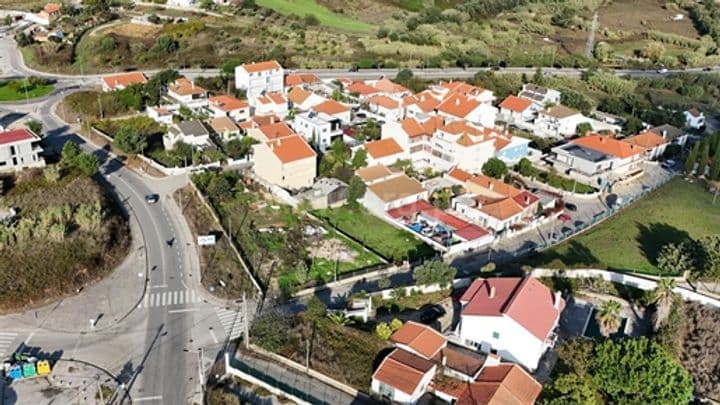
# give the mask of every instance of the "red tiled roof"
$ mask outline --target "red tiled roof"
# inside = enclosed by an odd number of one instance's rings
[[[245,70],[249,73],[254,73],[258,72],[271,70],[283,68],[276,60],[270,60],[272,61],[267,61],[255,63],[245,64],[242,65]]]
[[[147,78],[143,73],[139,71],[130,72],[113,75],[109,76],[105,76],[102,78],[108,88],[113,89],[113,90],[120,86],[122,87],[126,87],[132,84],[143,84],[147,82]]]
[[[500,104],[500,108],[507,109],[516,112],[522,112],[528,109],[532,104],[530,100],[512,95],[507,96]]]
[[[25,128],[19,128],[21,129],[7,130],[9,131],[0,132],[0,145],[10,144],[16,142],[28,140],[33,140],[37,137],[29,130]]]
[[[315,74],[307,73],[297,73],[291,74],[286,75],[285,80],[285,87],[292,87],[305,84],[312,84],[320,82],[320,80]]]
[[[284,104],[288,102],[284,95],[276,92],[272,93],[267,93],[258,97],[257,100],[263,104],[271,104],[269,103],[278,104]]]
[[[526,190],[522,190],[521,193],[517,194],[516,196],[512,197],[514,201],[524,208],[530,206],[540,199],[532,193]]]
[[[622,139],[622,141],[641,147],[651,149],[669,143],[668,141],[661,136],[653,132],[646,131],[637,135],[632,136]]]
[[[504,148],[512,142],[508,138],[498,136],[494,138],[494,142],[495,150],[498,151],[502,150]]]
[[[268,141],[267,144],[278,158],[284,163],[289,163],[300,160],[310,158],[314,158],[316,155],[315,151],[311,148],[302,136],[298,135],[292,135],[286,137],[278,138]]]
[[[311,108],[317,112],[322,112],[327,114],[332,115],[348,112],[349,108],[338,102],[334,100],[329,99]]]
[[[430,135],[422,125],[416,120],[412,118],[406,118],[401,121],[401,126],[407,135],[411,138],[426,135]]]
[[[368,142],[364,145],[367,152],[372,158],[377,159],[388,156],[394,155],[403,152],[402,148],[397,143],[394,139],[390,138],[389,138]]]
[[[382,95],[373,95],[368,99],[368,103],[376,105],[383,107],[387,109],[397,109],[400,105],[398,101],[394,100],[389,97]]]
[[[506,197],[513,197],[521,193],[521,190],[516,188],[515,187],[500,180],[484,175],[476,175],[469,179],[468,181],[484,188],[490,190],[495,193],[500,194]]]
[[[437,108],[438,110],[459,118],[463,118],[468,115],[480,105],[479,101],[467,97],[461,94],[453,94],[445,99]]]
[[[642,153],[646,150],[645,148],[618,140],[611,136],[592,134],[572,140],[571,143],[585,147],[602,153],[620,158],[625,158]]]
[[[388,216],[396,219],[405,216],[411,216],[419,212],[435,219],[454,229],[455,234],[466,240],[473,240],[489,234],[489,232],[482,228],[473,224],[467,222],[443,211],[433,206],[428,202],[424,200],[418,200],[418,201],[387,211]]]
[[[357,93],[361,95],[368,95],[381,92],[377,88],[370,86],[365,83],[361,81],[356,81],[346,87],[346,91],[350,93]]]
[[[493,202],[483,204],[479,209],[482,212],[494,218],[502,220],[506,220],[522,213],[524,208],[518,204],[513,198],[504,198]]]
[[[310,97],[312,93],[303,89],[300,87],[294,87],[287,95],[288,100],[296,104],[301,104]]]
[[[473,175],[457,167],[453,167],[447,174],[447,176],[451,177],[463,183],[473,177]]]
[[[501,365],[486,367],[478,378],[476,382],[470,384],[467,388],[459,397],[456,403],[460,405],[480,404],[493,405],[533,405],[541,393],[542,386],[519,366],[512,364],[501,364]]]
[[[219,95],[209,98],[209,103],[224,112],[228,112],[240,109],[247,108],[248,104],[247,102],[228,95]]]
[[[403,86],[399,84],[395,83],[388,79],[380,79],[375,82],[372,87],[385,93],[391,93],[389,94],[398,93],[402,93],[410,91]]]
[[[389,338],[394,342],[407,346],[422,356],[427,359],[432,359],[447,343],[447,339],[441,334],[428,326],[419,324],[411,321],[408,321]]]
[[[262,125],[259,128],[268,140],[284,137],[294,134],[294,131],[284,122],[281,121],[270,124]]]
[[[462,316],[500,316],[505,315],[514,320],[543,342],[548,337],[565,305],[565,301],[561,299],[556,309],[554,305],[555,296],[551,290],[534,278],[530,277],[523,278],[505,278],[477,279],[473,282],[460,299],[461,303],[466,304],[462,311]],[[494,296],[490,298],[491,292],[494,291]]]
[[[193,95],[204,94],[207,90],[195,84],[195,82],[183,77],[182,77],[177,79],[172,83],[168,86],[168,90],[182,96],[189,95]]]
[[[455,120],[457,121],[452,121],[439,128],[441,131],[456,135],[459,134],[466,134],[474,136],[483,136],[483,131],[473,126],[469,125],[466,121],[462,120]]]
[[[392,353],[385,358],[373,375],[374,379],[410,395],[414,393],[418,387],[426,373],[433,369],[434,363],[400,349],[395,349]]]
[[[43,11],[48,14],[52,14],[60,11],[62,6],[61,4],[55,3],[49,3],[44,6]]]

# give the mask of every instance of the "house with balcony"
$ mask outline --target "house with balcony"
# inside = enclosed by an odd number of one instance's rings
[[[385,121],[397,121],[403,118],[404,110],[400,101],[384,95],[373,95],[367,99],[368,107],[370,111],[383,117],[384,117]]]
[[[195,82],[186,78],[182,77],[167,85],[167,92],[168,96],[178,103],[189,108],[201,108],[207,105],[208,100],[207,99],[208,94],[207,90],[200,86],[195,84]]]
[[[316,176],[316,153],[300,135],[293,134],[288,136],[274,138],[254,145],[252,159],[254,172],[261,178],[270,183],[291,190],[296,190],[311,187]]]
[[[210,116],[215,118],[224,117],[228,117],[232,119],[236,122],[242,122],[247,121],[250,117],[250,106],[248,102],[229,95],[218,95],[209,98],[207,107],[206,108]]]
[[[351,112],[350,108],[332,99],[328,99],[324,101],[311,107],[311,110],[318,113],[324,113],[334,117],[340,119],[342,123],[347,124],[351,123]]]
[[[553,293],[550,289],[533,277],[526,276],[521,278],[514,277],[492,278],[487,279],[479,278],[475,280],[460,298],[461,310],[460,320],[454,333],[464,346],[486,353],[496,354],[505,360],[517,363],[532,371],[538,367],[539,360],[546,351],[554,346],[556,337],[555,330],[558,324],[561,313],[565,307],[565,301],[558,292]]]
[[[456,93],[452,93],[439,104],[436,109],[438,115],[454,120],[464,120],[480,126],[491,128],[494,127],[498,111],[492,104],[483,102],[478,99],[467,95]]]
[[[500,103],[499,107],[500,109],[499,118],[509,124],[527,123],[533,120],[535,116],[535,112],[532,107],[532,103],[529,99],[509,95]]]
[[[402,102],[405,109],[406,117],[419,119],[426,118],[431,115],[436,113],[436,110],[442,101],[439,97],[431,91],[427,90],[415,95],[410,95],[403,98]]]
[[[320,112],[309,111],[296,114],[292,126],[297,133],[302,134],[307,141],[316,146],[318,150],[323,151],[327,150],[337,138],[343,140],[343,129],[339,118]]]
[[[590,134],[586,136],[574,139],[567,143],[553,148],[552,152],[553,156],[552,163],[556,171],[561,174],[600,189],[611,187],[614,183],[638,176],[643,173],[643,166],[645,159],[646,148],[616,139],[612,136],[606,135]]]
[[[150,106],[146,106],[146,113],[148,117],[161,124],[168,125],[173,124],[173,117],[178,110],[180,106],[176,104],[174,105]]]
[[[42,156],[43,150],[40,144],[41,138],[27,128],[20,128],[0,132],[0,172],[19,171],[26,168],[40,168],[45,166],[45,161]]]
[[[266,93],[250,98],[249,99],[250,106],[253,108],[253,115],[268,116],[272,115],[283,119],[288,115],[289,109],[289,104],[287,98],[281,93],[273,92],[275,93]]]
[[[255,98],[265,93],[278,93],[282,94],[284,91],[284,79],[285,75],[282,66],[275,60],[238,65],[235,69],[235,85],[237,89],[245,89],[247,99]]]
[[[208,123],[211,128],[216,135],[226,142],[232,139],[240,136],[240,129],[234,121],[230,117],[226,116],[220,116],[222,117],[211,118]]]

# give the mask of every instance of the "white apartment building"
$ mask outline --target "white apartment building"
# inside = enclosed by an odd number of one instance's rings
[[[319,113],[311,111],[296,114],[292,124],[293,129],[298,133],[303,135],[306,140],[316,145],[320,151],[325,151],[332,144],[335,139],[342,139],[343,135],[343,130],[341,126],[341,120],[325,113]]]
[[[260,95],[267,92],[275,92],[282,93],[284,90],[284,71],[281,65],[274,60],[256,63],[244,64],[236,67],[235,72],[235,82],[236,88],[246,90],[246,97],[249,99]]]

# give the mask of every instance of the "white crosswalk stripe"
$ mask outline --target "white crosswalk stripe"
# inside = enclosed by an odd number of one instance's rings
[[[0,332],[0,359],[4,358],[11,353],[13,349],[12,345],[18,334],[19,333],[7,332]]]
[[[165,307],[196,303],[200,301],[199,297],[196,296],[192,290],[176,290],[174,291],[152,292],[148,291],[139,306],[142,308]]]
[[[231,340],[239,338],[243,333],[243,325],[242,312],[238,311],[230,310],[224,308],[216,307],[215,311],[225,331],[225,337],[229,336]]]

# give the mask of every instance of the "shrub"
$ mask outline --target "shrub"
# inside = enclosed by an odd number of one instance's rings
[[[382,340],[388,340],[392,334],[393,332],[392,328],[387,323],[383,322],[381,323],[380,323],[376,326],[375,331],[376,335]]]

